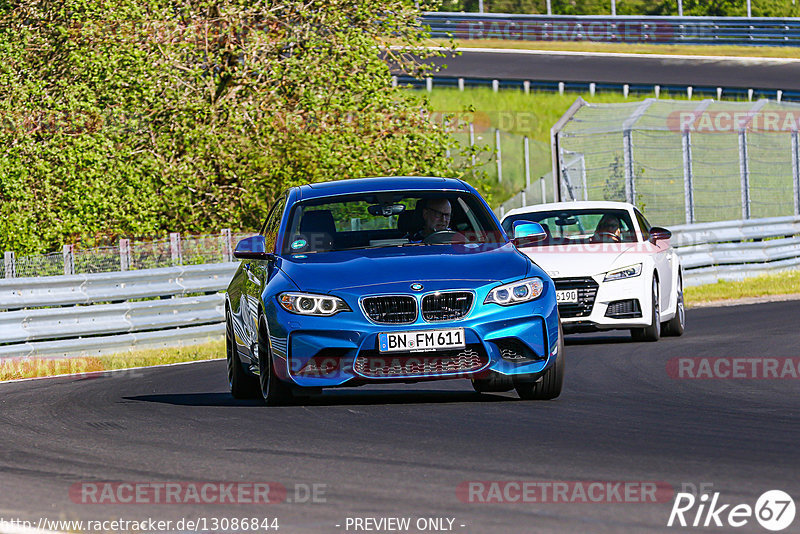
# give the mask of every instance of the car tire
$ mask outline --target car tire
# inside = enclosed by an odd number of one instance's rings
[[[237,399],[252,399],[260,397],[260,385],[257,377],[247,372],[244,368],[238,354],[235,343],[235,340],[230,313],[226,313],[226,348],[227,370],[231,395]]]
[[[676,312],[674,317],[668,321],[662,324],[662,333],[666,336],[680,336],[684,333],[685,327],[685,309],[683,287],[682,277],[679,277],[678,282],[678,287],[676,308]]]
[[[558,349],[556,357],[556,361],[536,382],[522,381],[515,382],[514,386],[520,398],[524,400],[549,400],[557,398],[561,392],[563,384],[565,364],[564,351],[564,337],[561,325],[559,320],[559,330]]]
[[[649,326],[642,328],[637,328],[631,329],[631,337],[636,341],[643,341],[652,342],[660,340],[661,331],[660,308],[660,299],[658,279],[654,275],[653,280],[652,291],[651,322]]]
[[[498,373],[490,370],[488,378],[473,378],[471,382],[474,390],[479,393],[502,392],[511,391],[514,387],[513,379],[509,376]]]
[[[269,406],[277,406],[288,404],[293,398],[291,387],[290,385],[280,380],[275,374],[270,347],[268,339],[268,333],[264,319],[259,320],[258,341],[258,349],[259,383],[261,396],[265,404]]]

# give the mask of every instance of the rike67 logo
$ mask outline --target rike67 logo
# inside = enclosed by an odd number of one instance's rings
[[[782,531],[791,525],[795,517],[795,503],[791,496],[780,490],[771,490],[762,494],[757,500],[754,507],[744,503],[734,505],[719,503],[720,492],[714,492],[711,496],[704,494],[697,497],[691,493],[677,493],[669,518],[667,526],[694,527],[728,527],[739,528],[749,524],[753,518],[764,528],[771,531]]]

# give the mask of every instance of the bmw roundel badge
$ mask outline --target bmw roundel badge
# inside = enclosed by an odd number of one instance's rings
[[[423,285],[420,283],[412,283],[410,286],[411,289],[415,291],[420,291],[423,289]]]

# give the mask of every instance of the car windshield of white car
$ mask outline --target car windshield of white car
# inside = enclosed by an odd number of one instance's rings
[[[327,197],[301,202],[293,208],[283,249],[286,254],[312,253],[384,247],[401,247],[464,244],[504,244],[506,240],[496,223],[480,200],[471,194],[458,192],[380,192]]]
[[[615,209],[583,209],[579,210],[566,210],[523,213],[510,216],[503,221],[503,228],[511,233],[514,221],[528,221],[540,223],[548,237],[544,240],[534,244],[536,246],[559,245],[568,245],[586,243],[628,243],[637,241],[633,223],[627,210]]]

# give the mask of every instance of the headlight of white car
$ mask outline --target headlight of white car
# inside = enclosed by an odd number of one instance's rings
[[[612,270],[607,272],[604,281],[610,281],[624,279],[639,276],[642,270],[642,263],[629,266],[619,269]]]
[[[278,300],[282,308],[290,312],[303,315],[320,316],[331,316],[343,311],[352,311],[348,305],[340,298],[327,295],[322,295],[307,293],[299,293],[287,292],[279,295]]]
[[[505,306],[517,304],[529,301],[535,299],[541,295],[544,285],[540,278],[535,277],[499,286],[491,290],[485,299],[484,304],[493,303]]]

